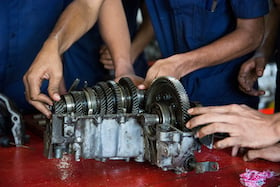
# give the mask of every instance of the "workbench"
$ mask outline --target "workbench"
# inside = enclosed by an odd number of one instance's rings
[[[245,172],[246,168],[260,171],[267,170],[271,170],[276,172],[280,172],[280,164],[262,160],[258,160],[251,162],[244,162],[241,157],[230,157],[231,149],[217,150],[210,150],[202,146],[202,152],[196,154],[197,161],[215,161],[219,163],[220,169],[216,172],[196,173],[193,171],[183,174],[176,174],[171,171],[164,171],[157,167],[152,165],[148,162],[140,163],[133,161],[128,162],[120,160],[112,160],[104,162],[93,160],[87,160],[83,159],[79,162],[75,161],[72,155],[66,155],[61,159],[47,159],[43,154],[43,139],[38,135],[28,132],[30,139],[29,148],[16,147],[0,148],[0,173],[1,177],[0,182],[0,187],[56,187],[60,186],[83,187],[91,186],[106,187],[140,187],[144,186],[155,187],[177,187],[181,186],[194,187],[235,187],[242,186],[239,175]],[[265,186],[272,187],[280,185],[280,177],[274,177],[266,180]]]

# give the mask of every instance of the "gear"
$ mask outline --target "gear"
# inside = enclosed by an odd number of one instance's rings
[[[115,100],[114,104],[115,104],[114,110],[115,112],[113,113],[120,113],[122,112],[124,107],[122,101],[122,93],[121,89],[115,81],[110,80],[108,81],[107,82],[108,86],[111,88],[114,94],[114,102]]]
[[[153,82],[152,82],[151,86],[145,96],[146,100],[145,106],[145,110],[149,113],[156,112],[161,114],[160,119],[161,119],[160,123],[166,123],[166,116],[169,116],[168,120],[171,125],[181,130],[187,131],[188,130],[185,126],[185,123],[189,120],[190,116],[186,113],[190,106],[189,100],[184,88],[180,82],[176,79],[172,77],[159,77]],[[156,111],[161,109],[161,108],[165,109],[164,111]],[[153,109],[156,105],[158,109]],[[166,106],[168,106],[168,110],[166,110]]]
[[[106,108],[106,114],[113,114],[114,112],[114,97],[112,89],[108,86],[106,82],[100,82],[96,85],[100,86],[105,94]]]
[[[99,86],[97,85],[92,88],[96,91],[97,95],[98,107],[97,114],[104,115],[106,112],[106,100],[105,95],[102,88]]]
[[[119,83],[122,87],[124,91],[124,96],[125,94],[126,99],[123,100],[126,101],[125,107],[126,105],[127,111],[125,112],[135,114],[139,112],[140,101],[141,103],[139,96],[138,98],[138,93],[137,88],[132,81],[132,80],[127,77],[124,77],[119,80]]]
[[[85,94],[84,96],[84,92],[74,91],[72,91],[71,94],[73,99],[73,103],[75,103],[75,113],[79,114],[83,114],[83,115],[87,114],[88,109]]]

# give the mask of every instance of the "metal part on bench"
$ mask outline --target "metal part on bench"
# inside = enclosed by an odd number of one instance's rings
[[[8,137],[9,135],[9,131],[11,131],[11,135],[12,135],[14,139],[14,143],[17,147],[23,145],[26,138],[25,135],[24,127],[22,117],[8,97],[0,93],[0,113],[1,125],[0,132],[3,130],[3,136],[1,132],[0,135],[4,137],[1,138],[5,138],[6,141],[5,146],[7,146],[12,143],[9,139]],[[5,119],[8,118],[10,119]]]
[[[138,90],[129,78],[123,78],[117,83],[111,81],[101,82],[90,88],[85,88],[81,91],[72,91],[68,94],[64,95],[60,101],[55,103],[53,107],[53,116],[50,124],[47,125],[44,141],[45,143],[45,155],[49,158],[60,158],[65,154],[74,154],[77,161],[81,158],[105,161],[108,159],[119,159],[128,160],[133,159],[138,162],[142,162],[146,160],[164,170],[173,170],[177,173],[183,173],[203,166],[195,163],[194,152],[199,149],[199,142],[193,137],[193,132],[185,127],[185,123],[189,120],[190,116],[186,113],[190,105],[187,94],[179,81],[171,77],[160,77],[154,81],[148,90]],[[213,167],[208,169],[213,171]]]

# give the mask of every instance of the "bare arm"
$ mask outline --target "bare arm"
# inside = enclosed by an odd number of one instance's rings
[[[238,19],[236,29],[232,32],[210,44],[192,51],[180,54],[174,55],[165,59],[158,60],[150,69],[148,72],[146,79],[144,83],[144,87],[149,85],[154,78],[167,75],[172,76],[178,79],[192,72],[201,68],[216,65],[228,61],[246,54],[252,51],[258,47],[262,39],[264,31],[264,20],[262,16],[258,18],[250,19]]]
[[[60,55],[64,52],[76,41],[92,27],[96,23],[98,16],[100,7],[102,6],[103,2],[109,1],[111,0],[75,0],[70,4],[62,14],[59,19],[55,27],[47,41],[54,40],[54,42],[57,42],[57,47]]]
[[[134,74],[134,72],[131,60],[130,51],[130,40],[128,28],[126,20],[121,1],[111,0],[104,3],[100,11],[100,30],[103,38],[108,47],[111,54],[115,68],[115,77],[121,77],[121,76]]]
[[[273,5],[271,10],[267,16],[265,16],[265,32],[263,40],[260,46],[256,51],[255,55],[241,66],[238,78],[239,82],[239,87],[244,93],[255,96],[259,96],[264,94],[264,90],[257,90],[253,88],[253,86],[257,80],[258,78],[262,76],[266,65],[269,61],[269,59],[271,56],[275,48],[275,43],[278,31],[279,23],[280,19],[279,21],[280,16],[279,15],[280,11],[278,10],[279,8],[279,4],[275,6]]]
[[[63,91],[59,88],[63,88],[63,74],[61,58],[61,54],[66,51],[69,47],[85,33],[96,23],[98,16],[100,16],[100,19],[105,21],[104,9],[108,8],[109,3],[112,5],[111,10],[120,11],[118,4],[121,0],[75,0],[67,7],[60,17],[53,31],[48,38],[29,69],[24,76],[23,79],[25,85],[26,99],[40,111],[50,118],[51,113],[48,109],[47,105],[52,105],[52,100],[58,101],[61,97],[59,96]],[[51,98],[41,92],[40,87],[44,79],[49,80],[48,92]],[[126,58],[126,56],[121,54],[117,57],[118,50],[114,49],[120,47],[115,45],[115,41],[112,41],[112,52],[113,50],[117,62],[120,58]],[[128,50],[129,47],[125,46],[129,43],[125,38],[122,50]],[[105,35],[110,34],[106,29],[104,29]],[[117,27],[113,31],[115,31],[121,27]],[[115,5],[117,9],[113,9]],[[126,36],[124,32],[124,34],[124,39]],[[118,39],[122,42],[121,38]],[[119,25],[119,22],[115,23]],[[111,43],[111,40],[107,41]]]
[[[141,8],[143,19],[143,21],[137,30],[136,34],[133,39],[132,37],[131,48],[131,63],[134,63],[138,56],[142,53],[145,48],[153,38],[154,34],[153,35],[153,30],[146,7],[143,0],[143,2]],[[103,63],[103,64],[106,69],[114,69],[114,66],[112,58],[110,53],[107,47],[106,46],[102,46],[100,52],[100,62]]]

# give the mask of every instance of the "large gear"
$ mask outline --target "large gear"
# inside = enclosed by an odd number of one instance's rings
[[[190,103],[187,95],[184,88],[180,82],[176,79],[172,77],[161,77],[153,81],[145,96],[145,110],[149,113],[155,113],[160,114],[160,123],[167,123],[166,119],[169,120],[168,123],[181,130],[189,130],[185,126],[186,122],[188,121],[190,117],[187,112],[190,107]]]

